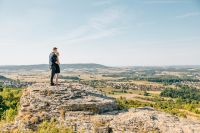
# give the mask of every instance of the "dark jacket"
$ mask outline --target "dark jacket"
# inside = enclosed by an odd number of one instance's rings
[[[51,53],[49,56],[49,66],[51,70],[52,66],[56,66],[57,65],[56,62],[58,61],[57,56],[55,53]]]

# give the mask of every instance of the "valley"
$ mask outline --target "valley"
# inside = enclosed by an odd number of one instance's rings
[[[62,65],[61,70],[60,80],[61,84],[80,84],[86,86],[91,87],[106,96],[116,99],[117,105],[120,110],[125,110],[133,108],[150,107],[154,108],[157,111],[164,112],[173,116],[183,119],[183,118],[192,121],[200,121],[200,66],[180,66],[158,67],[110,67],[97,64],[78,64],[74,65]],[[1,88],[3,88],[1,95],[3,99],[2,103],[7,103],[6,100],[5,91],[9,90],[6,95],[11,95],[8,93],[13,93],[11,94],[16,96],[16,89],[21,93],[29,86],[36,84],[46,84],[48,87],[49,81],[50,72],[47,65],[36,65],[32,66],[19,66],[15,69],[14,67],[0,67],[0,80]],[[1,123],[9,123],[13,121],[18,112],[18,108],[10,106],[5,104],[1,112]],[[20,106],[18,99],[15,105]],[[15,113],[10,112],[11,108]],[[17,94],[19,98],[20,95]]]

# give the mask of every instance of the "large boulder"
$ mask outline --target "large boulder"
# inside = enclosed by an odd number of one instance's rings
[[[101,114],[106,112],[110,112],[117,109],[117,107],[115,99],[106,96],[93,88],[79,84],[74,83],[72,84],[63,84],[59,86],[50,86],[46,84],[40,84],[35,84],[28,88],[24,91],[20,101],[20,107],[19,114],[16,119],[16,122],[21,124],[26,128],[32,128],[34,131],[38,124],[45,120],[49,120],[53,118],[61,121],[61,120],[65,121],[74,116],[78,118],[78,115],[82,116],[89,115]]]

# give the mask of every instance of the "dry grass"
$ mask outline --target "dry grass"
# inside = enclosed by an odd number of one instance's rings
[[[64,120],[65,119],[65,115],[66,111],[64,109],[60,109],[59,111],[60,113],[60,117]]]

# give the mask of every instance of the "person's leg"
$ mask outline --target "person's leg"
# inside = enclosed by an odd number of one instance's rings
[[[54,84],[53,80],[55,75],[55,69],[53,67],[51,70],[51,76],[50,81],[52,86]]]
[[[56,76],[56,85],[58,85],[59,73],[57,73]]]

